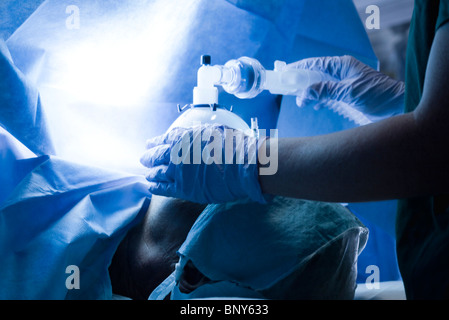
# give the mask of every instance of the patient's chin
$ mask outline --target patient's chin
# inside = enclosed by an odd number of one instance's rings
[[[185,240],[191,228],[198,217],[207,205],[199,204],[179,199],[157,196],[153,196],[146,216],[144,219],[144,231],[145,241],[164,246],[166,250],[176,251]]]
[[[147,299],[151,292],[174,271],[175,265],[178,260],[177,251],[185,240],[190,229],[206,205],[201,205],[178,199],[157,196],[153,196],[149,209],[141,223],[129,231],[117,250],[115,254],[109,270],[114,293],[134,299]]]

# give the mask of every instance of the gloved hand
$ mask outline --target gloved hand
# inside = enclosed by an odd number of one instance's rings
[[[319,104],[323,104],[328,107],[332,108],[335,104],[344,103],[361,112],[372,122],[378,121],[395,115],[403,113],[404,105],[404,95],[405,87],[403,82],[397,81],[373,69],[351,56],[338,56],[334,57],[326,57],[305,59],[289,65],[288,68],[305,69],[320,71],[329,76],[333,80],[317,83],[312,85],[301,93],[298,93],[297,104],[300,108],[309,104],[319,109]]]
[[[218,125],[202,125],[187,129],[183,128],[176,128],[165,134],[147,141],[147,150],[141,158],[141,163],[149,168],[147,179],[150,183],[150,193],[187,200],[198,203],[221,203],[230,202],[249,197],[253,200],[261,203],[265,202],[258,179],[257,148],[258,140],[247,135],[242,131]],[[234,144],[232,135],[236,136]],[[236,161],[240,159],[245,161]]]

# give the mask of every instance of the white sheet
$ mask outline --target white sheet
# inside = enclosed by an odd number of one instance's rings
[[[389,281],[387,282],[379,282],[377,287],[369,289],[367,285],[363,284],[358,284],[355,294],[355,300],[405,300],[406,298],[403,282],[401,281]]]

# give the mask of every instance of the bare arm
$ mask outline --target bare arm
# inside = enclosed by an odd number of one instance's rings
[[[449,193],[449,23],[438,29],[431,52],[425,81],[423,97],[418,107],[414,112],[394,117],[380,122],[357,128],[328,135],[306,138],[280,139],[279,144],[279,170],[274,176],[260,176],[260,183],[264,193],[316,200],[336,202],[349,202],[370,201],[401,198],[424,195]]]

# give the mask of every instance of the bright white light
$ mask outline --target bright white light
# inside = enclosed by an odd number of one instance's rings
[[[59,43],[50,43],[46,48],[46,62],[38,84],[46,110],[51,133],[58,156],[72,160],[113,169],[122,169],[136,173],[142,173],[143,168],[138,161],[144,149],[144,142],[147,138],[136,132],[136,122],[150,111],[146,108],[150,101],[159,101],[167,87],[177,83],[169,84],[167,79],[172,79],[172,63],[176,61],[175,57],[188,48],[186,42],[198,9],[199,0],[174,1],[161,0],[157,1],[134,1],[111,14],[88,19],[83,14],[83,7],[80,7],[80,28],[73,33],[64,30],[58,35]],[[65,35],[71,35],[66,40]]]
[[[95,25],[84,31],[88,35],[81,43],[75,42],[71,45],[67,43],[52,57],[54,66],[57,71],[51,85],[71,94],[79,99],[99,104],[119,106],[131,106],[139,104],[148,93],[153,97],[157,97],[159,92],[166,84],[166,75],[170,70],[170,63],[177,51],[182,49],[183,41],[189,31],[189,26],[196,12],[198,1],[187,1],[182,6],[180,2],[168,1],[156,1],[150,5],[143,7],[133,7],[138,11],[119,13],[113,17],[102,17]]]

